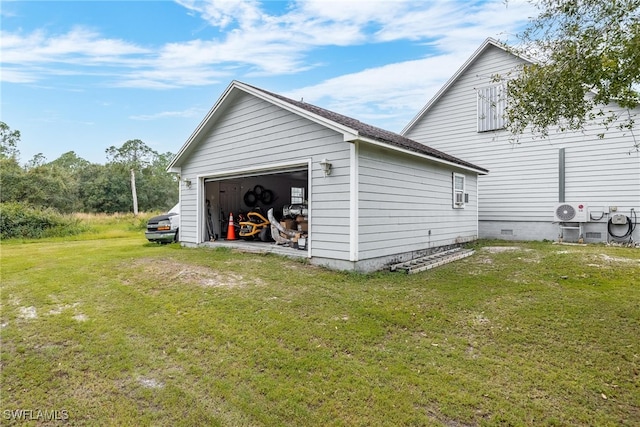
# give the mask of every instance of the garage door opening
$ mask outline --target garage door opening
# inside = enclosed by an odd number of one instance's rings
[[[275,240],[284,237],[289,240],[289,246],[306,249],[309,235],[309,221],[308,208],[309,182],[308,165],[269,172],[251,172],[230,176],[205,178],[204,183],[204,196],[202,238],[203,242],[226,240],[228,236],[230,214],[233,215],[236,236],[239,242],[245,241],[254,244],[275,245]],[[286,235],[279,234],[274,240],[268,218],[268,212],[272,208],[274,219],[285,228],[297,232]]]

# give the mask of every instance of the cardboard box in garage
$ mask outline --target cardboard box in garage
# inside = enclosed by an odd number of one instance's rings
[[[296,230],[298,229],[296,222],[294,219],[285,219],[281,221],[280,222],[281,226],[287,229]]]
[[[296,216],[297,228],[298,231],[307,232],[308,230],[308,221],[304,216],[300,215]]]

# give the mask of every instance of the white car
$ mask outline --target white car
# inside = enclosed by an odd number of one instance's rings
[[[179,242],[180,204],[179,203],[170,210],[165,214],[164,214],[150,218],[147,224],[147,229],[144,236],[151,242],[164,243]]]

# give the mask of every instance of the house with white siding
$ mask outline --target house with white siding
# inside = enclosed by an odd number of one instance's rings
[[[594,242],[639,242],[640,230],[637,226],[640,207],[640,153],[638,149],[640,129],[622,130],[612,125],[601,139],[604,128],[594,125],[581,132],[551,132],[545,140],[522,134],[515,143],[512,135],[504,129],[503,111],[508,99],[503,81],[496,82],[495,75],[507,79],[529,60],[514,54],[495,40],[487,39],[403,130],[401,135],[487,168],[492,172],[479,177],[479,237],[513,240],[554,240]],[[622,114],[638,117],[640,110],[622,111]],[[620,107],[609,106],[612,111]]]
[[[370,271],[469,242],[478,237],[478,176],[486,174],[487,169],[419,143],[408,138],[307,103],[290,99],[234,80],[181,148],[169,166],[169,170],[180,175],[180,203],[181,209],[180,240],[183,245],[194,246],[206,244],[212,236],[223,238],[226,226],[224,222],[229,214],[251,211],[254,200],[246,197],[252,189],[269,190],[270,198],[260,207],[281,213],[282,207],[293,203],[291,188],[303,194],[307,209],[308,235],[304,253],[311,263],[345,270]],[[323,170],[329,164],[330,172]]]

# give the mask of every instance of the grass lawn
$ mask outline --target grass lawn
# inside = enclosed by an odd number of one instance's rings
[[[272,255],[243,254],[227,250],[193,249],[147,244],[142,232],[121,227],[119,232],[101,232],[72,238],[2,243],[1,382],[0,425],[24,425],[24,417],[61,425],[364,426],[437,425],[457,427],[483,425],[640,425],[640,250],[600,246],[563,246],[546,243],[479,242],[475,256],[417,275],[385,272],[367,275],[330,271]]]

